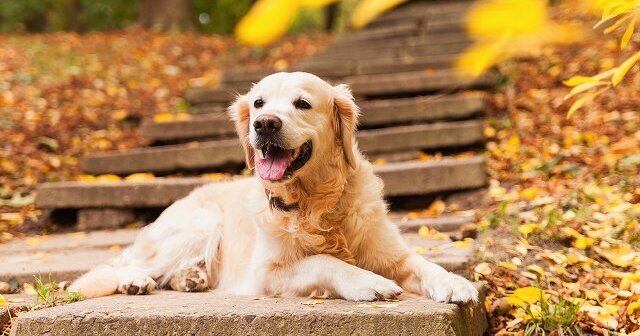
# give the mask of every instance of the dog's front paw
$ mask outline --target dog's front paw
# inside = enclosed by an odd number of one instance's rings
[[[122,282],[118,287],[118,292],[125,294],[132,295],[143,295],[150,294],[156,287],[156,283],[151,277],[145,276],[141,276],[139,277],[130,279]]]
[[[450,302],[465,303],[470,302],[477,303],[479,294],[477,290],[470,281],[458,275],[449,272],[443,273],[432,275],[425,279],[422,279],[422,287],[433,300],[446,303]]]
[[[207,274],[202,268],[197,266],[193,266],[182,270],[176,273],[170,280],[169,285],[173,290],[185,292],[201,292],[205,291],[209,289],[208,280]]]
[[[354,301],[373,301],[394,298],[402,293],[402,288],[398,286],[395,282],[374,273],[365,273],[364,275],[360,275],[355,279],[345,279],[344,284],[338,289],[340,296],[347,300]]]

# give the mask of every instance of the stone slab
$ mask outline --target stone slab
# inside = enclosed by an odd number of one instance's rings
[[[474,88],[489,88],[493,86],[497,83],[497,75],[493,72],[474,79],[464,77],[459,73],[453,70],[447,70],[422,71],[408,72],[396,74],[365,75],[348,77],[345,82],[350,85],[355,95],[364,96],[379,96],[403,94],[416,94],[441,90],[456,90]]]
[[[389,124],[396,124],[412,122],[427,122],[439,120],[453,120],[469,118],[482,113],[486,110],[486,102],[483,95],[475,94],[455,94],[444,96],[422,96],[405,98],[365,101],[359,104],[361,108],[364,112],[360,119],[360,124],[366,127],[371,127]]]
[[[138,229],[120,229],[116,230],[106,230],[87,232],[78,232],[63,234],[55,234],[43,236],[34,236],[23,239],[14,239],[0,245],[0,256],[3,256],[20,253],[28,254],[40,252],[57,252],[74,249],[80,250],[93,249],[108,249],[114,246],[125,246],[131,244],[138,233]]]
[[[44,208],[122,207],[128,208],[161,207],[169,205],[174,201],[185,196],[196,187],[211,182],[205,179],[197,178],[157,178],[151,181],[131,182],[68,182],[46,183],[39,186],[36,201],[37,206]],[[481,156],[461,159],[446,159],[434,161],[416,161],[392,163],[374,167],[374,172],[382,178],[385,184],[385,195],[390,196],[429,194],[439,192],[477,188],[486,185],[487,181],[485,163]]]
[[[140,131],[142,136],[150,139],[157,140],[191,139],[205,137],[217,136],[224,137],[224,136],[231,137],[236,135],[234,124],[226,114],[222,113],[212,113],[203,115],[194,115],[190,120],[173,122],[155,122],[152,120],[145,120],[140,127]]]
[[[401,301],[393,303],[377,303],[384,308],[373,308],[369,305],[341,300],[322,300],[322,304],[304,305],[308,298],[285,298],[232,296],[213,292],[199,293],[182,293],[170,291],[160,291],[149,296],[134,296],[118,295],[83,301],[21,314],[14,325],[10,335],[214,335],[422,335],[445,336],[463,335],[468,336],[482,335],[487,326],[482,304],[473,306],[437,303],[428,299],[405,295],[400,297]]]
[[[405,196],[430,194],[438,192],[478,188],[486,185],[487,181],[485,161],[481,156],[464,159],[447,159],[439,161],[414,161],[391,163],[377,167],[375,171],[385,182],[385,195],[394,196]]]
[[[405,220],[397,220],[397,222],[402,231],[406,232],[417,231],[423,226],[434,229],[440,232],[450,232],[458,230],[467,224],[474,223],[477,219],[473,216],[459,216],[450,215],[446,216],[442,216],[430,218],[420,218]]]
[[[164,173],[182,170],[191,170],[212,168],[230,164],[242,164],[244,160],[244,153],[237,139],[194,142],[193,143],[142,148],[119,152],[109,152],[91,155],[82,159],[80,166],[83,171],[92,174],[118,174],[122,175],[139,172],[155,172]],[[359,131],[357,137],[360,149],[369,154],[381,153],[397,151],[442,148],[457,146],[465,146],[482,142],[484,138],[482,122],[476,120],[401,126]]]

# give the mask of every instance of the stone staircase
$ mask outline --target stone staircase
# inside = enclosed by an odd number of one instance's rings
[[[288,69],[312,72],[332,82],[344,82],[350,85],[363,112],[358,138],[359,146],[371,160],[376,160],[375,172],[385,181],[385,195],[393,200],[440,195],[481,188],[487,184],[485,164],[481,155],[483,140],[482,117],[486,107],[482,90],[492,88],[499,78],[494,73],[470,81],[460,76],[450,67],[456,56],[469,42],[461,25],[470,2],[411,2],[379,18],[363,30],[339,38],[322,52]],[[137,232],[124,226],[170,204],[203,183],[215,183],[201,175],[206,172],[242,173],[244,157],[232,124],[225,114],[226,107],[235,95],[274,70],[236,68],[225,71],[221,85],[216,88],[190,90],[184,98],[190,103],[190,119],[170,122],[143,121],[141,134],[152,141],[153,146],[124,151],[95,154],[81,159],[81,169],[90,175],[113,174],[122,176],[150,171],[159,177],[144,181],[92,182],[74,181],[44,184],[39,187],[36,202],[39,207],[54,210],[66,209],[77,210],[77,230],[90,231],[48,236],[36,244],[29,240],[16,240],[0,246],[0,281],[31,281],[34,274],[50,275],[58,281],[71,279],[115,255],[132,242]],[[307,299],[257,298],[228,297],[213,293],[188,294],[161,291],[148,297],[115,296],[26,313],[15,322],[11,334],[116,334],[120,335],[147,334],[370,334],[481,335],[486,326],[482,304],[474,307],[435,303],[423,298],[403,296],[400,302],[365,304],[331,300],[310,304]],[[472,216],[456,214],[434,218],[407,218],[405,211],[399,211],[392,214],[408,243],[427,258],[454,272],[468,276],[474,253],[473,243],[460,232],[476,219]],[[434,228],[446,235],[425,234],[426,228]],[[442,158],[432,159],[426,153],[443,153]]]

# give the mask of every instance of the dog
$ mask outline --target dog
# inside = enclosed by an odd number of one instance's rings
[[[247,168],[256,170],[254,177],[205,185],[168,207],[155,222],[144,228],[133,243],[119,257],[93,269],[72,283],[69,289],[90,298],[115,294],[148,294],[158,287],[168,287],[176,291],[193,292],[214,289],[221,292],[243,295],[300,296],[328,295],[354,301],[370,301],[394,298],[404,291],[426,296],[440,302],[478,302],[478,292],[471,282],[440,267],[417,254],[404,242],[398,229],[387,217],[387,206],[383,198],[383,181],[374,174],[372,166],[358,149],[355,136],[360,112],[347,85],[332,86],[315,75],[301,72],[281,73],[269,75],[253,86],[247,94],[237,98],[228,109],[245,153]]]

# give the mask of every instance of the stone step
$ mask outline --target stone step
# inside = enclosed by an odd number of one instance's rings
[[[146,138],[157,141],[162,141],[182,139],[194,139],[208,137],[236,137],[235,126],[226,113],[220,112],[219,113],[199,114],[194,114],[190,119],[185,121],[165,122],[155,122],[151,119],[143,121],[140,128],[141,135]]]
[[[24,239],[18,239],[5,244],[0,244],[0,281],[6,282],[15,280],[21,283],[34,281],[36,276],[40,276],[44,279],[52,279],[59,282],[72,280],[92,268],[120,254],[124,248],[133,243],[139,231],[138,229],[122,229],[88,232],[80,232],[31,237]],[[414,232],[408,232],[402,234],[409,245],[426,258],[439,264],[450,271],[464,275],[468,274],[470,264],[473,260],[474,250],[473,245],[459,247],[448,238],[438,239],[424,239]],[[441,222],[454,222],[450,219],[442,219]],[[401,227],[405,227],[406,223],[401,223]]]
[[[483,95],[471,94],[460,94],[440,97],[415,97],[389,100],[369,101],[362,101],[359,105],[363,113],[360,123],[363,128],[414,122],[429,122],[449,119],[457,120],[472,117],[485,111],[485,101]],[[233,124],[224,112],[205,114],[196,114],[188,121],[162,122],[155,122],[150,119],[143,122],[141,128],[141,135],[149,139],[162,141],[190,139],[209,137],[235,137],[235,129]]]
[[[212,168],[230,164],[242,164],[244,160],[244,153],[237,138],[184,144],[160,146],[134,149],[122,152],[110,152],[91,155],[82,159],[80,166],[83,171],[90,174],[118,174],[122,175],[139,172],[152,172],[165,173],[183,170],[192,170]],[[483,142],[484,140],[482,122],[478,120],[447,122],[392,127],[359,131],[357,135],[359,146],[365,153],[372,154],[398,151],[430,149],[466,146]]]
[[[464,77],[458,72],[452,69],[439,69],[441,70],[419,71],[386,74],[362,75],[348,77],[343,80],[352,85],[351,88],[355,96],[372,96],[428,93],[443,90],[478,88],[488,88],[494,86],[497,82],[498,76],[494,73],[490,73],[475,79],[471,79]],[[235,98],[237,91],[243,92],[249,89],[241,90],[221,87],[216,89],[204,88],[192,89],[186,92],[185,99],[192,105],[207,103],[228,103]]]
[[[383,96],[405,94],[417,94],[427,92],[434,92],[440,90],[457,90],[473,88],[488,88],[493,87],[497,83],[498,77],[496,73],[489,73],[474,79],[464,77],[455,70],[445,70],[408,72],[396,74],[364,75],[349,77],[345,80],[350,86],[355,95],[368,97]]]
[[[339,37],[332,44],[347,45],[362,42],[372,42],[383,39],[393,39],[404,38],[417,35],[420,32],[422,23],[420,20],[409,20],[393,25],[374,27],[349,33]]]
[[[379,59],[388,58],[399,59],[407,57],[412,57],[435,56],[446,55],[451,59],[455,59],[458,54],[467,48],[471,44],[466,40],[461,41],[454,41],[443,43],[434,43],[427,41],[395,47],[381,47],[377,46],[365,47],[350,50],[345,49],[334,52],[321,53],[313,56],[308,62],[323,60],[328,61],[332,60],[337,61]]]
[[[408,56],[388,58],[390,57],[364,60],[350,60],[337,64],[331,60],[306,60],[293,66],[285,71],[303,71],[312,73],[320,77],[337,81],[344,77],[355,75],[394,73],[420,70],[451,67],[455,59],[456,55],[431,55],[427,56]],[[247,68],[229,69],[223,73],[223,78],[222,82],[226,86],[244,85],[246,87],[252,83],[256,82],[268,75],[278,71],[270,69],[270,70]]]
[[[36,198],[37,206],[43,208],[131,208],[164,207],[185,196],[193,189],[210,181],[199,178],[157,178],[153,180],[137,182],[68,182],[46,183],[39,186]],[[374,167],[374,171],[382,178],[385,184],[385,195],[390,196],[398,196],[428,194],[440,192],[478,188],[487,184],[485,161],[479,156],[469,158],[452,159],[448,158],[434,161],[415,161],[392,163]]]
[[[116,295],[23,313],[14,323],[11,335],[213,335],[421,335],[448,336],[481,336],[487,327],[483,304],[475,305],[444,304],[406,294],[401,295],[398,302],[362,303],[339,300],[329,300],[311,301],[307,298],[287,298],[232,296],[214,292],[196,293],[183,293],[171,291],[159,291],[154,294],[145,296]]]

